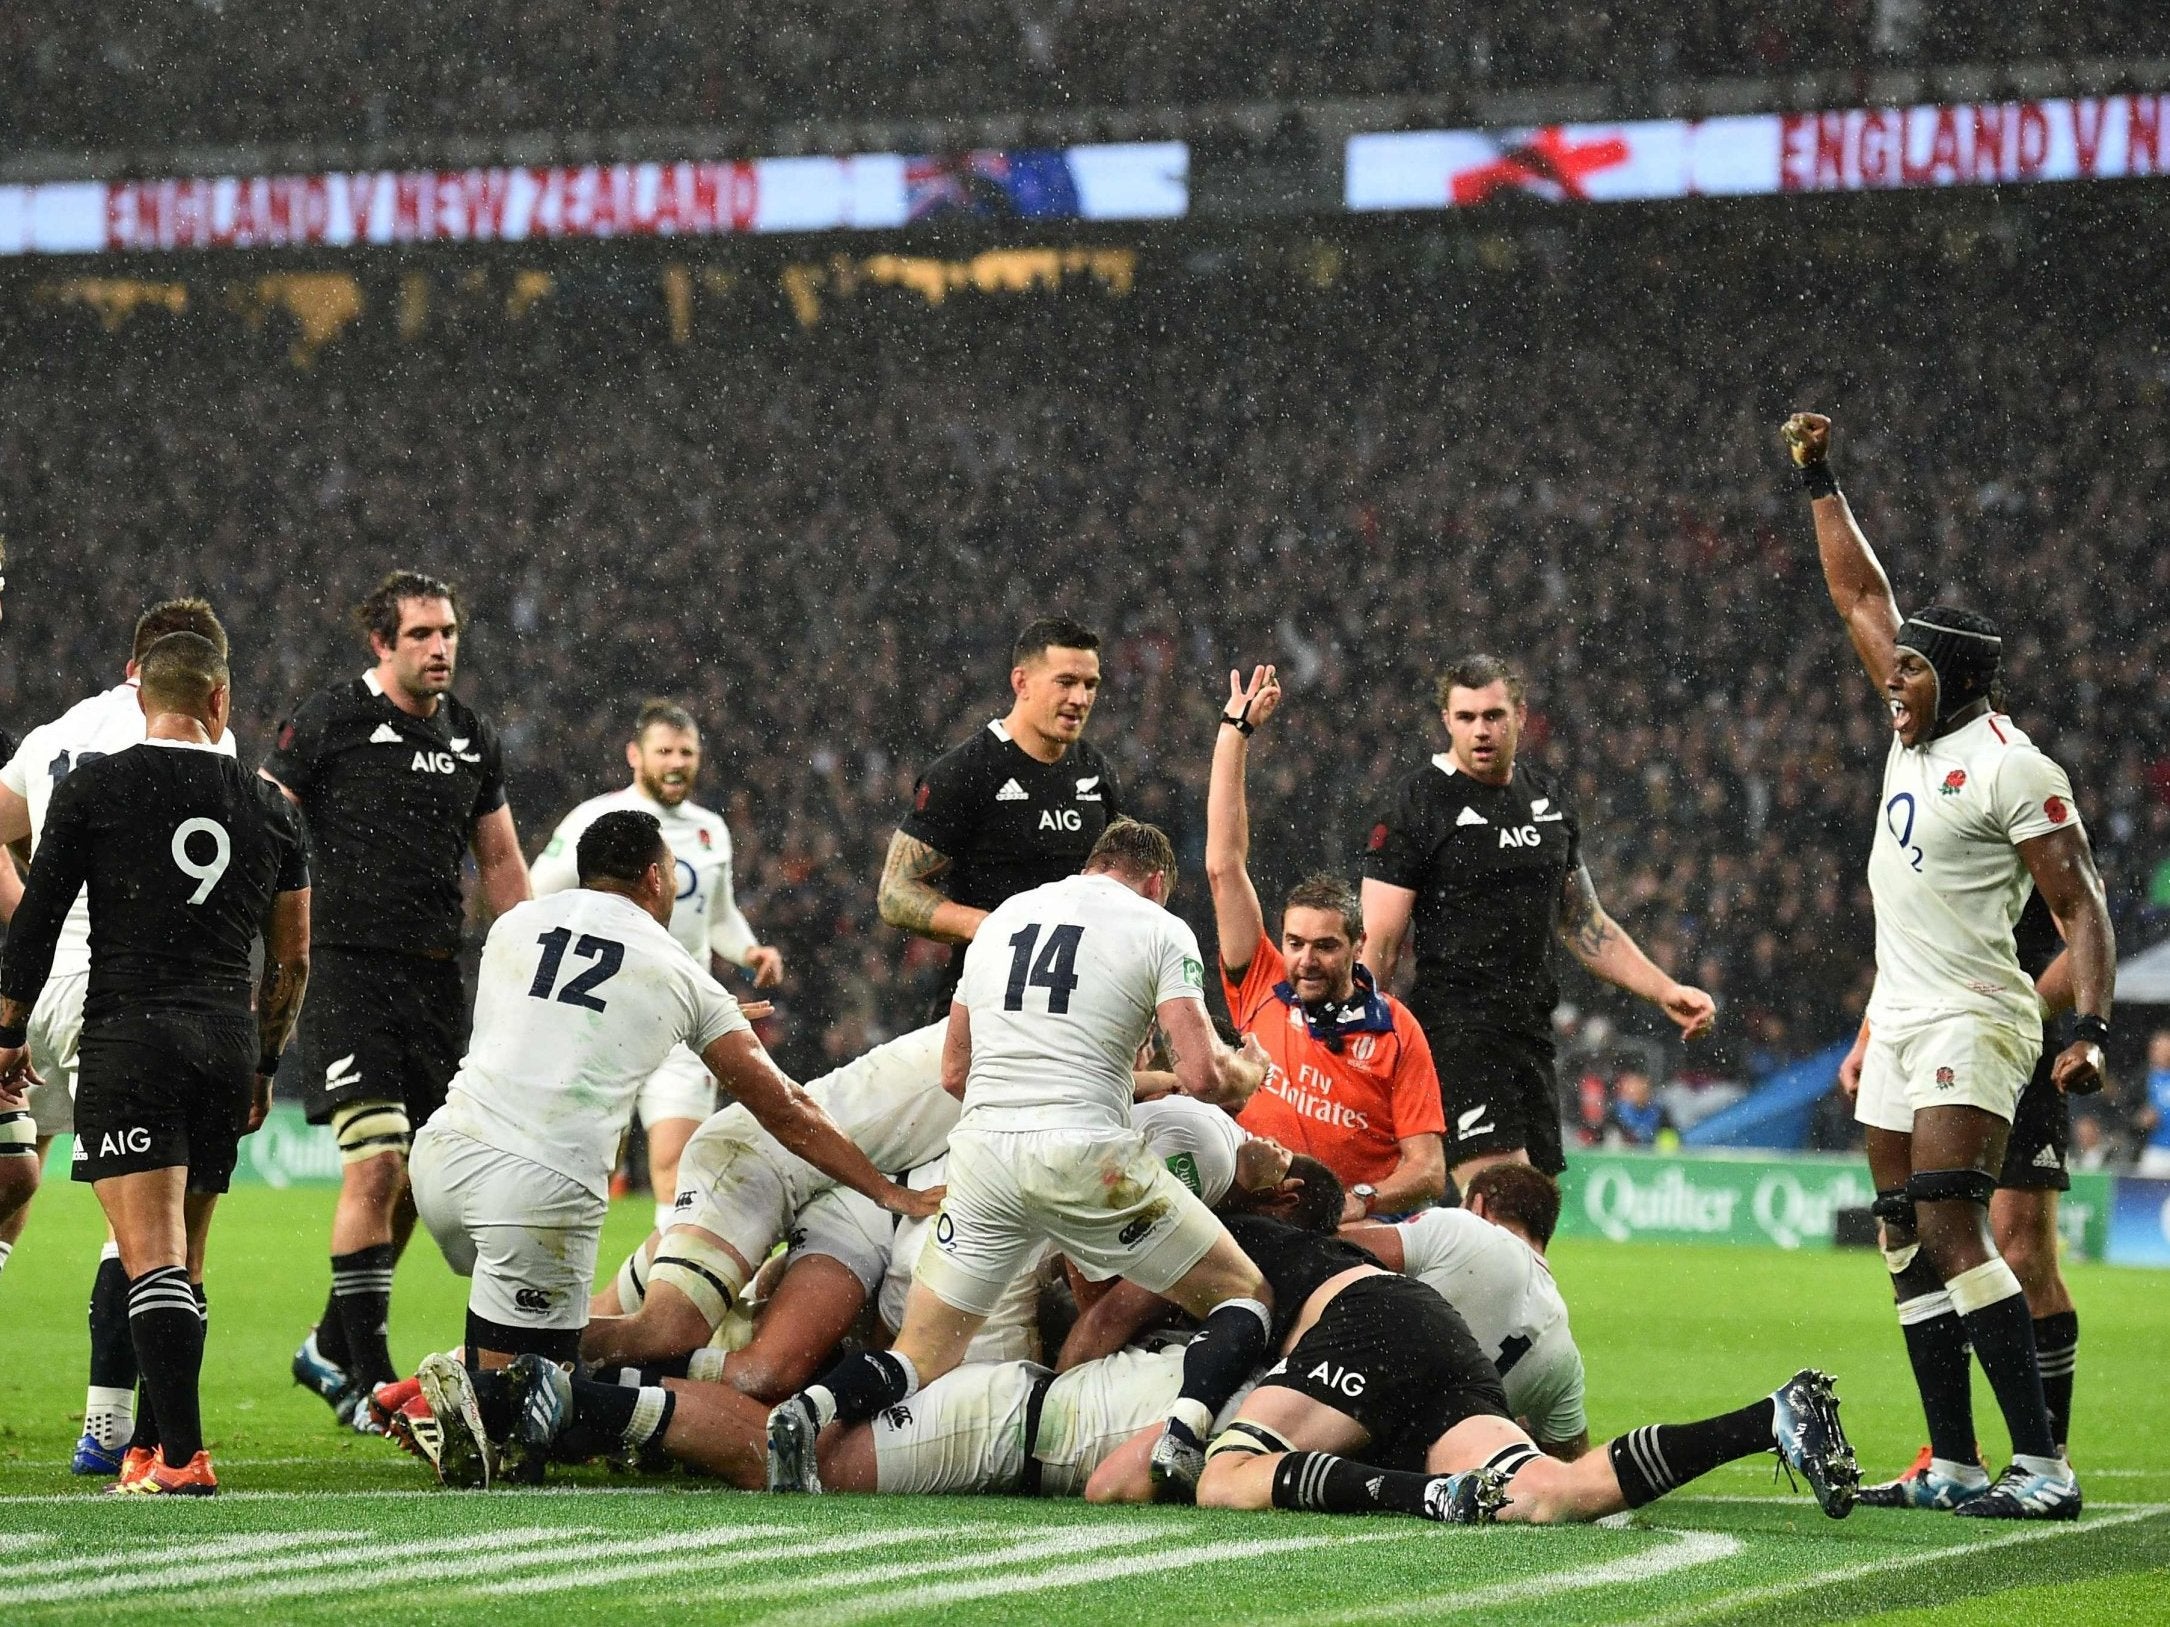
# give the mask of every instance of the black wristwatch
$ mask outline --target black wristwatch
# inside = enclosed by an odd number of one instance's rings
[[[2073,1024],[2073,1033],[2076,1042],[2089,1043],[2106,1048],[2111,1030],[2106,1019],[2095,1014],[2082,1014],[2075,1017]]]

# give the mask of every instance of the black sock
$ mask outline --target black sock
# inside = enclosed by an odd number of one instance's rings
[[[1200,1332],[1185,1350],[1179,1401],[1193,1401],[1203,1407],[1209,1424],[1256,1369],[1267,1352],[1270,1326],[1267,1309],[1255,1299],[1234,1299],[1216,1306],[1203,1321]]]
[[[2013,1455],[2050,1459],[2058,1457],[2035,1351],[2032,1320],[2017,1282],[1999,1258],[1957,1276],[1951,1284],[1955,1306],[1972,1303],[1972,1308],[1961,1311],[1961,1320],[1976,1357],[1998,1401],[2008,1431]],[[1966,1285],[1991,1267],[2003,1267],[2001,1277],[2010,1290],[1986,1304],[1979,1301],[1980,1287],[1969,1293]],[[1998,1279],[1985,1279],[1993,1293]]]
[[[130,1281],[130,1328],[146,1390],[155,1404],[163,1457],[168,1467],[184,1468],[202,1448],[198,1388],[204,1344],[204,1318],[184,1267],[157,1268]]]
[[[626,1449],[637,1450],[661,1438],[675,1410],[675,1394],[659,1387],[632,1387],[574,1379],[574,1417],[553,1446],[552,1456],[565,1461],[580,1461]]]
[[[2068,1442],[2079,1330],[2076,1310],[2034,1319],[2033,1329],[2038,1365],[2054,1437],[2061,1450]]]
[[[388,1341],[389,1306],[397,1251],[394,1245],[386,1242],[332,1257],[333,1294],[348,1353],[345,1365],[353,1383],[366,1389],[395,1379],[399,1376],[390,1356]]]
[[[1933,1455],[1952,1463],[1975,1464],[1979,1456],[1972,1407],[1972,1377],[1966,1333],[1943,1284],[1924,1254],[1918,1256],[1902,1271],[1892,1276],[1899,1320],[1923,1409]]]
[[[1640,1507],[1726,1463],[1774,1449],[1774,1402],[1766,1397],[1736,1411],[1688,1424],[1643,1426],[1613,1440],[1607,1449],[1625,1501],[1630,1508]]]
[[[153,1399],[148,1385],[139,1382],[136,1399],[134,1428],[127,1449],[157,1451],[162,1443]],[[131,1332],[131,1351],[133,1351],[133,1337]]]
[[[100,1259],[89,1301],[90,1385],[122,1390],[134,1388],[140,1378],[129,1326],[127,1273],[116,1255]]]
[[[1271,1495],[1273,1507],[1292,1510],[1334,1513],[1366,1513],[1391,1512],[1422,1517],[1426,1490],[1436,1477],[1416,1472],[1383,1470],[1324,1452],[1289,1452],[1276,1466]]]
[[[832,1419],[847,1426],[863,1423],[886,1408],[905,1400],[918,1389],[917,1375],[910,1365],[892,1352],[860,1352],[838,1362],[803,1394],[814,1404],[818,1418],[825,1424]],[[824,1417],[821,1398],[811,1393],[817,1390],[826,1391],[831,1410]]]
[[[343,1369],[349,1365],[351,1357],[339,1301],[337,1282],[338,1263],[347,1256],[333,1256],[334,1285],[328,1290],[325,1307],[314,1329],[317,1351],[326,1361]]]
[[[471,1346],[467,1352],[467,1367],[486,1435],[495,1443],[510,1440],[514,1425],[514,1411],[504,1369],[484,1369],[477,1363],[475,1350]]]

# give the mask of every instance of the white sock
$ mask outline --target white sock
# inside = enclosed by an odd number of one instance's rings
[[[1193,1398],[1179,1397],[1171,1409],[1170,1420],[1181,1422],[1197,1440],[1204,1441],[1211,1431],[1213,1415],[1203,1403]]]
[[[1983,1466],[1932,1457],[1931,1474],[1964,1486],[1977,1488],[1986,1486],[1989,1482]]]
[[[4,1270],[6,1264],[14,1245],[7,1242],[0,1242],[0,1270]]]
[[[2074,1479],[2069,1463],[2060,1458],[2047,1458],[2029,1455],[2015,1454],[2013,1460],[2014,1464],[2028,1473],[2058,1480]]]
[[[106,1451],[117,1451],[133,1437],[135,1418],[135,1391],[131,1388],[92,1386],[86,1390],[85,1429]]]

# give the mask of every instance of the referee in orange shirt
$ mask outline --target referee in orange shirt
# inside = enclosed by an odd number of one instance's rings
[[[1206,872],[1214,908],[1225,995],[1238,1030],[1255,1036],[1273,1061],[1267,1079],[1238,1117],[1243,1129],[1320,1160],[1335,1172],[1348,1192],[1343,1222],[1423,1208],[1445,1195],[1442,1099],[1428,1041],[1408,1008],[1378,989],[1358,958],[1364,942],[1359,897],[1345,881],[1324,875],[1300,882],[1285,899],[1280,946],[1270,941],[1262,907],[1247,870],[1248,822],[1245,787],[1249,736],[1276,711],[1282,694],[1273,666],[1259,666],[1247,686],[1234,671],[1213,755],[1208,794]]]

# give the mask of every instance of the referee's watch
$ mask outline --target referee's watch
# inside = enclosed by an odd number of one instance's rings
[[[1364,1213],[1367,1218],[1373,1213],[1377,1197],[1377,1189],[1374,1184],[1366,1182],[1354,1185],[1349,1192],[1362,1204]]]

